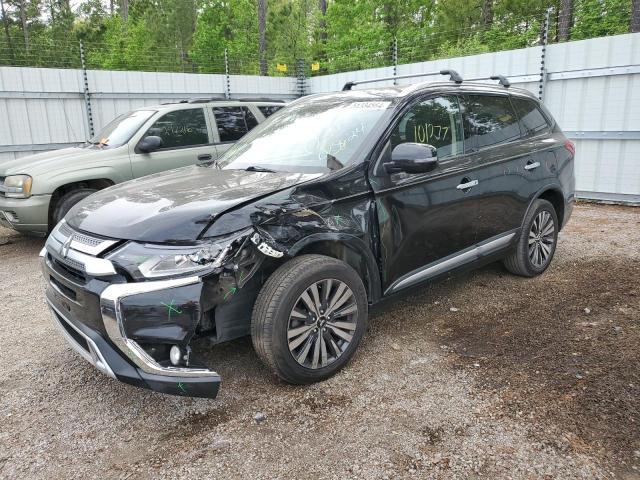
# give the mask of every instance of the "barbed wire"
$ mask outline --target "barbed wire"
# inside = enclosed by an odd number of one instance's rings
[[[384,39],[373,45],[360,45],[339,49],[328,46],[316,45],[319,53],[314,59],[307,54],[305,59],[275,57],[267,59],[267,75],[272,76],[311,76],[396,65],[492,52],[508,49],[529,47],[541,44],[546,11],[523,18],[507,17],[488,24],[479,23],[458,28],[435,29],[412,35],[411,39],[399,38],[394,46],[392,39]],[[151,48],[139,48],[131,44],[115,45],[108,42],[83,41],[85,68],[93,70],[104,70],[236,74],[260,75],[263,71],[259,52],[244,52],[241,56],[231,51],[202,52],[198,50],[186,51],[168,46],[155,46]],[[40,67],[49,68],[81,68],[80,42],[75,40],[58,41],[33,39],[28,49],[16,39],[13,49],[0,42],[0,66]],[[548,37],[550,43],[557,40],[560,23],[571,15],[554,11],[550,13]],[[511,41],[504,41],[499,37],[513,33]]]

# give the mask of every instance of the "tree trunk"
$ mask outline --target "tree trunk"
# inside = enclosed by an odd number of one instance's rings
[[[573,0],[561,0],[560,4],[560,8],[558,26],[558,41],[566,41],[570,39],[570,32],[573,22]]]
[[[493,22],[493,0],[484,0],[482,6],[482,21],[485,26],[490,26]]]
[[[259,40],[260,75],[265,76],[269,73],[268,72],[266,57],[266,27],[267,5],[267,0],[258,0],[258,18]]]
[[[10,53],[12,59],[15,59],[13,46],[9,30],[8,20],[3,0],[0,0],[0,5],[6,38]]]
[[[326,17],[327,4],[327,0],[318,0],[318,8],[320,12],[320,16],[319,27],[320,31],[319,34],[319,38],[320,42],[325,43],[327,39],[326,22],[325,15]]]
[[[640,32],[640,0],[632,0],[631,20],[630,23],[630,32],[634,33],[636,32]]]
[[[25,0],[20,0],[19,6],[20,12],[21,23],[23,32],[25,52],[29,52],[29,35],[27,21],[27,14],[26,10],[27,6],[25,4]]]
[[[129,11],[129,0],[121,0],[121,13],[122,19],[126,22],[128,21]]]
[[[109,7],[110,5],[110,15],[113,16],[114,12],[114,0],[110,0]]]

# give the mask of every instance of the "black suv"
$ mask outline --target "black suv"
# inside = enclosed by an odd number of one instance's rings
[[[554,255],[558,232],[567,222],[574,202],[574,149],[546,109],[527,91],[511,88],[503,77],[500,85],[465,82],[450,70],[452,81],[314,95],[296,100],[250,132],[214,164],[177,169],[131,181],[95,193],[74,207],[52,232],[41,254],[48,287],[46,296],[58,327],[77,352],[106,374],[128,383],[171,394],[216,397],[221,376],[198,361],[201,348],[250,334],[259,357],[284,381],[302,384],[323,380],[339,371],[352,357],[365,332],[369,308],[382,300],[455,271],[500,260],[511,273],[530,277],[543,273]]]

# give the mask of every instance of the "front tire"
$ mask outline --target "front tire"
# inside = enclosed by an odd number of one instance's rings
[[[255,303],[251,324],[251,334],[254,347],[258,355],[266,365],[285,381],[294,384],[309,384],[327,379],[339,371],[353,356],[366,330],[368,308],[366,292],[361,278],[350,266],[340,260],[320,255],[301,255],[284,264],[273,273],[263,287]]]
[[[514,274],[527,277],[537,276],[545,271],[553,258],[556,249],[559,226],[558,218],[555,209],[551,203],[542,199],[536,199],[526,216],[515,251],[503,260],[504,265],[508,271]]]
[[[83,188],[79,189],[73,190],[63,195],[57,202],[52,215],[52,224],[50,228],[55,227],[65,216],[72,207],[77,203],[97,191],[98,190],[87,188]]]

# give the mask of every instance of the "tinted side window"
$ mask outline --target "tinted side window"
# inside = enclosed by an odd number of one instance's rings
[[[465,139],[465,145],[471,150],[482,148],[514,140],[520,137],[520,131],[516,115],[507,96],[491,96],[469,95],[462,100],[463,108],[463,116]]]
[[[538,108],[534,101],[518,98],[512,98],[512,101],[518,115],[523,136],[530,136],[548,129],[549,126],[547,120]]]
[[[238,140],[258,124],[257,120],[251,111],[246,107],[238,106],[236,107],[214,107],[213,110],[216,121],[221,142],[234,141]]]
[[[456,97],[438,97],[422,101],[415,104],[404,114],[392,133],[391,138],[391,149],[401,143],[410,142],[429,144],[437,148],[439,159],[462,153],[462,134],[458,102]]]
[[[268,117],[282,108],[282,106],[258,106],[258,107],[261,112],[265,117],[266,118]]]
[[[208,144],[209,140],[207,127],[204,112],[202,108],[196,109],[187,109],[170,112],[161,117],[150,127],[144,136],[158,136],[162,138],[162,149],[175,148]]]

